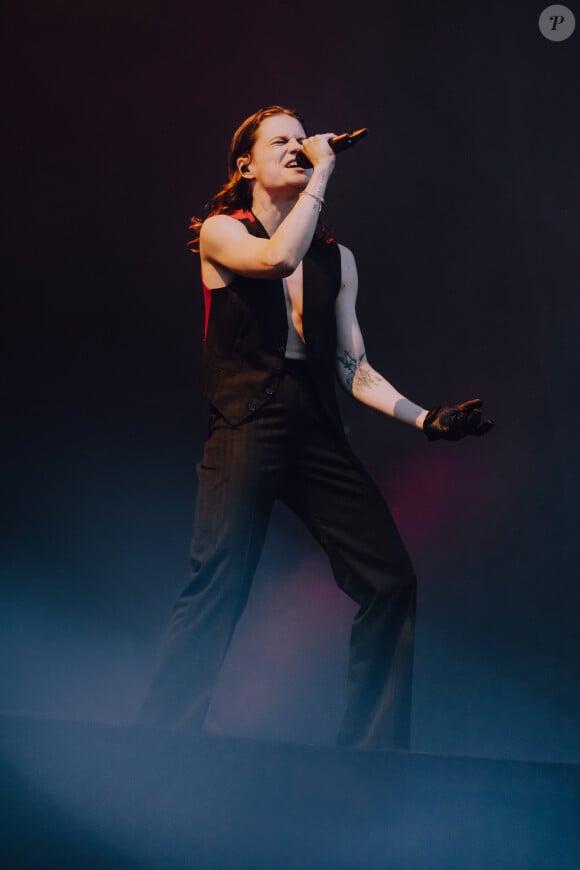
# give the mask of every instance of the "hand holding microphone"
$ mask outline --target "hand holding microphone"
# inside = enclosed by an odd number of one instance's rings
[[[327,140],[328,144],[335,153],[341,152],[351,147],[368,133],[367,128],[362,128],[355,131],[335,136]],[[296,156],[296,160],[299,166],[306,168],[312,168],[313,164],[302,150]]]

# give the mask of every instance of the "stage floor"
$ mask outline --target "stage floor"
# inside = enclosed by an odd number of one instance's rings
[[[120,870],[456,870],[580,870],[580,766],[396,752],[360,751],[210,736],[199,737],[127,727],[2,715],[0,721],[2,802],[1,869],[6,870],[37,868]]]

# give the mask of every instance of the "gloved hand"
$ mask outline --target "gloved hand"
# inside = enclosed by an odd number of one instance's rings
[[[495,425],[491,419],[481,420],[482,399],[473,399],[465,402],[451,405],[440,405],[430,410],[424,420],[423,429],[428,441],[443,440],[455,441],[469,435],[480,436],[486,433]]]

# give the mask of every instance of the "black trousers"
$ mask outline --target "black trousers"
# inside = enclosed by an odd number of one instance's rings
[[[338,586],[359,605],[351,629],[346,707],[337,740],[339,745],[364,748],[409,749],[416,587],[414,570],[398,530],[380,492],[340,432],[330,422],[311,381],[307,362],[289,362],[274,399],[241,425],[231,427],[217,411],[211,409],[207,442],[198,467],[198,486],[191,551],[193,577],[176,602],[164,639],[159,664],[139,715],[141,724],[165,728],[190,728],[201,732],[215,685],[237,623],[246,604],[264,540],[274,500],[279,498],[299,516],[326,552]]]

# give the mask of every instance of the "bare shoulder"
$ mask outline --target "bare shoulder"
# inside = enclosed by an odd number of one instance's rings
[[[345,288],[356,289],[357,281],[357,271],[355,258],[353,253],[349,248],[344,245],[339,243],[338,245],[341,259],[341,284],[343,289]]]
[[[354,256],[350,248],[341,243],[336,242],[340,251],[341,258],[352,258],[354,261]]]
[[[208,217],[202,224],[200,235],[200,240],[210,242],[215,239],[224,237],[233,238],[239,238],[248,234],[245,226],[238,220],[226,214],[219,214]]]

